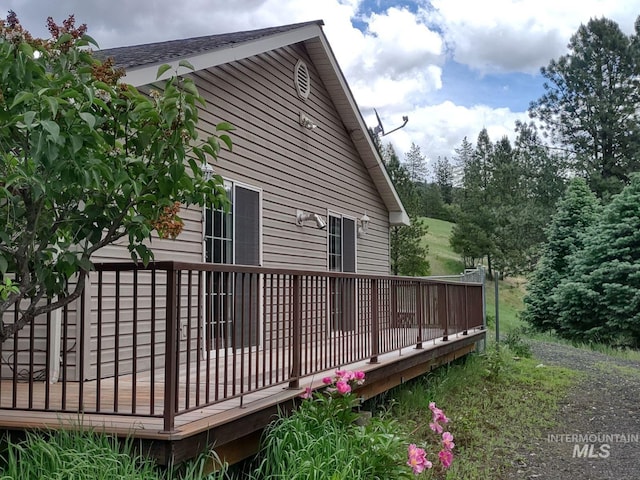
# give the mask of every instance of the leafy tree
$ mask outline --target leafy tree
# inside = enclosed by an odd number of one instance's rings
[[[96,251],[124,237],[134,260],[149,261],[153,255],[147,244],[156,226],[178,232],[181,221],[175,213],[176,202],[202,205],[209,202],[220,206],[225,200],[221,178],[205,179],[198,162],[206,162],[206,154],[215,159],[220,149],[219,139],[230,148],[232,142],[224,131],[232,129],[226,122],[217,126],[220,136],[209,137],[204,144],[197,142],[197,103],[204,103],[190,78],[173,78],[165,83],[162,92],[152,91],[147,97],[131,86],[117,82],[124,72],[115,69],[111,60],[99,62],[86,47],[95,43],[85,32],[87,26],[75,27],[73,15],[59,26],[49,17],[48,24],[52,39],[33,39],[11,11],[5,22],[0,22],[0,156],[0,274],[11,282],[10,288],[5,287],[0,302],[0,320],[7,311],[17,311],[17,322],[0,326],[0,343],[40,315],[67,305],[81,294]],[[159,75],[170,68],[162,66]]]
[[[634,174],[626,187],[603,210],[598,222],[590,228],[584,238],[584,247],[571,258],[570,269],[572,273],[558,288],[554,297],[559,315],[559,333],[567,338],[627,345],[636,348],[640,347],[640,174]]]
[[[578,173],[587,177],[590,185],[598,196],[605,199],[618,192],[629,177],[629,173],[640,169],[640,124],[639,120],[640,102],[640,16],[635,25],[636,35],[626,36],[615,22],[604,18],[592,19],[585,25],[581,25],[570,41],[568,54],[550,62],[541,72],[546,79],[544,96],[530,104],[530,113],[532,117],[540,120],[554,139],[575,152],[574,167]]]
[[[428,247],[422,244],[423,238],[427,232],[427,227],[418,216],[419,200],[415,184],[406,168],[401,164],[391,144],[383,149],[383,157],[388,174],[406,208],[412,224],[408,226],[397,226],[391,227],[390,238],[390,258],[392,275],[420,276],[428,275],[430,266],[426,258]]]
[[[597,221],[600,207],[595,196],[586,183],[584,179],[576,178],[571,181],[564,196],[558,203],[557,211],[553,216],[547,230],[548,241],[543,245],[541,258],[530,277],[524,302],[525,307],[521,317],[535,328],[542,331],[560,330],[559,311],[554,295],[560,283],[571,275],[572,267],[569,260],[571,256],[580,251],[583,245],[585,232]]]

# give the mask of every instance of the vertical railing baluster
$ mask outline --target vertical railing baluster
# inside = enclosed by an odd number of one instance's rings
[[[119,378],[120,340],[120,298],[121,274],[120,270],[116,270],[115,301],[115,334],[114,343],[115,341],[114,352],[114,396],[113,411],[118,413],[119,401],[118,403],[119,389]]]
[[[166,308],[165,363],[164,388],[164,432],[169,432],[173,431],[175,423],[176,387],[177,381],[176,377],[177,369],[176,361],[177,347],[176,343],[177,331],[176,290],[176,274],[174,262],[170,262],[167,268]]]
[[[294,389],[299,389],[299,379],[301,372],[301,303],[300,280],[300,275],[293,275],[292,297],[293,305],[292,347],[292,360],[290,374],[289,388]]]
[[[416,312],[418,333],[417,334],[417,340],[416,349],[423,349],[422,341],[423,343],[423,297],[422,292],[424,283],[417,281],[415,284],[416,293],[415,291]]]
[[[137,375],[138,367],[137,363],[138,347],[138,273],[138,269],[134,267],[133,274],[133,320],[132,333],[133,337],[132,342],[132,382],[131,405],[131,413],[135,414],[137,410]]]
[[[375,278],[371,280],[371,348],[370,363],[378,363],[379,345],[379,310],[378,306],[379,294],[379,288],[378,279]]]

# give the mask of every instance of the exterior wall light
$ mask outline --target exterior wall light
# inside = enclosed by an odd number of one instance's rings
[[[305,114],[301,112],[299,122],[301,126],[309,130],[317,129],[317,125],[313,123],[313,121],[307,116]]]
[[[201,166],[201,170],[203,177],[205,181],[208,181],[213,177],[214,171],[213,167],[207,162],[204,162]]]
[[[358,232],[358,237],[360,238],[364,236],[368,231],[369,223],[370,223],[370,219],[365,212],[363,216],[359,219]]]
[[[296,225],[303,226],[303,222],[308,221],[314,221],[318,229],[326,229],[326,223],[320,215],[306,212],[297,209],[296,218]]]

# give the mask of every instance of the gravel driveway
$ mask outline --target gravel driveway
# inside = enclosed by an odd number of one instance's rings
[[[535,438],[516,453],[513,469],[506,478],[512,479],[627,480],[640,480],[640,363],[625,360],[590,351],[577,349],[569,346],[542,342],[532,342],[532,349],[536,358],[544,365],[557,365],[587,373],[561,402],[556,426],[549,430],[543,438]]]

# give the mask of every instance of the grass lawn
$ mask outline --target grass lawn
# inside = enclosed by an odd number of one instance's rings
[[[429,247],[428,258],[431,268],[431,275],[455,275],[464,272],[464,266],[459,255],[453,252],[449,245],[449,239],[453,225],[452,223],[436,219],[423,217],[422,219],[428,227],[428,231],[423,240],[423,244]]]

